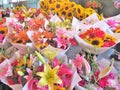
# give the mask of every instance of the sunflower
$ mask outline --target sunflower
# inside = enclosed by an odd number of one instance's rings
[[[69,10],[71,7],[70,2],[67,2],[63,3],[63,10]]]
[[[120,28],[117,28],[115,31],[115,33],[120,33]]]
[[[115,42],[116,40],[117,39],[112,36],[108,34],[106,34],[105,37],[104,41],[110,41],[108,40],[113,41]]]
[[[63,5],[59,2],[55,2],[54,4],[55,10],[55,12],[57,12],[61,10],[62,6]]]
[[[49,10],[55,12],[55,7],[54,3],[50,3],[52,4],[49,4]]]
[[[68,11],[66,17],[66,18],[71,20],[73,17],[74,13],[72,11]]]
[[[83,19],[84,16],[84,13],[85,9],[80,5],[76,5],[75,10],[75,14],[77,15],[75,15],[78,19],[81,15]]]
[[[76,4],[75,2],[71,2],[70,4],[71,8],[73,8],[77,5]]]
[[[40,1],[40,8],[44,8],[45,4],[44,1]]]
[[[100,38],[92,38],[94,39],[90,39],[90,41],[88,43],[94,46],[101,47],[102,47],[104,43],[102,39]]]
[[[87,17],[94,13],[95,12],[94,9],[90,8],[86,8],[85,11],[85,17]]]
[[[63,11],[58,12],[58,16],[61,17],[65,17],[65,19],[67,15],[67,11],[65,10],[61,10]]]
[[[18,11],[22,8],[20,6],[16,6],[15,9],[17,11]]]

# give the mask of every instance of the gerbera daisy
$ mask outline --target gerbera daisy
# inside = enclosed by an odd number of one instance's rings
[[[90,41],[88,43],[94,46],[101,47],[102,47],[104,43],[102,39],[100,38],[92,38],[94,39],[90,39]]]

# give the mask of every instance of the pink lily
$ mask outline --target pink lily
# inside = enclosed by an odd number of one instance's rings
[[[68,42],[67,38],[57,37],[56,40],[58,44],[58,48],[66,49],[68,46]]]
[[[38,86],[38,80],[33,78],[29,80],[27,84],[27,86],[28,90],[48,90],[48,87],[47,86],[41,87]]]
[[[65,86],[69,87],[71,85],[71,81],[73,73],[72,72],[65,64],[62,64],[60,67],[59,72],[58,70],[58,75],[61,79],[62,80],[62,84],[60,85]]]
[[[12,68],[10,64],[9,66],[8,60],[5,60],[2,64],[1,62],[0,69],[1,69],[0,72],[0,78],[7,77],[7,76],[11,76],[12,74]]]
[[[33,79],[32,70],[28,68],[26,70],[28,74],[29,75],[24,76],[25,79],[30,80],[32,77]]]
[[[76,55],[75,61],[74,59],[73,61],[74,65],[80,70],[81,70],[83,66],[85,69],[85,73],[88,74],[90,73],[91,69],[90,65],[89,64],[85,58],[84,59],[84,55],[80,56],[81,55]]]

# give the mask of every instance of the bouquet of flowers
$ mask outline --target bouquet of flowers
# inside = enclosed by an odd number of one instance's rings
[[[95,59],[95,56],[92,56],[90,52],[89,51],[85,54],[88,56],[79,55],[76,56],[75,60],[73,60],[73,62],[77,69],[78,73],[82,80],[79,81],[77,86],[75,87],[76,89],[74,90],[85,90],[83,89],[87,90],[112,90],[116,89],[114,90],[119,90],[119,86],[118,79],[117,75],[112,71],[114,60],[111,60],[111,61],[110,65],[104,66],[106,67],[102,67],[100,66],[106,62],[102,61],[105,62],[101,64],[100,62],[99,65]],[[83,87],[84,87],[84,89],[80,88]],[[89,61],[89,65],[88,63]]]
[[[91,51],[91,53],[95,54],[99,54],[104,52],[108,50],[109,48],[113,46],[118,42],[119,42],[118,35],[119,37],[119,34],[115,34],[110,30],[108,25],[102,21],[99,22],[91,26],[87,27],[85,27],[87,28],[80,31],[79,30],[79,34],[75,35],[75,38],[82,49],[87,50],[87,49]]]

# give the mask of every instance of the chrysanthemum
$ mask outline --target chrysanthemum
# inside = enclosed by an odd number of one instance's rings
[[[94,39],[90,39],[90,41],[88,43],[94,46],[101,47],[102,47],[104,43],[102,39],[100,38],[92,38]]]

